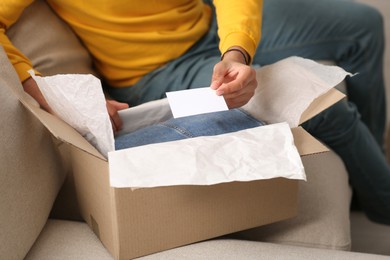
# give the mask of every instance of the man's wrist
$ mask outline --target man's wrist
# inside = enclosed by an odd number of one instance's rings
[[[251,58],[249,54],[242,48],[238,46],[234,46],[230,48],[227,51],[222,54],[221,59],[222,60],[229,60],[243,63],[244,64],[249,65],[251,61]]]

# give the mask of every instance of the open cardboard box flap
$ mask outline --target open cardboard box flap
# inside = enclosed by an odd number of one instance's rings
[[[300,120],[300,124],[301,124],[312,118],[327,108],[344,98],[345,98],[345,94],[342,93],[336,89],[332,87],[329,91],[315,99],[304,112],[301,116]],[[327,147],[305,131],[302,127],[298,127],[292,129],[295,144],[301,156],[309,155],[311,154],[329,151]]]
[[[34,100],[31,99],[26,93],[18,91],[14,91],[22,103],[38,118],[53,135],[56,138],[62,141],[78,148],[102,160],[106,160],[106,158],[92,145],[73,128],[60,119],[39,108]],[[308,120],[346,96],[336,89],[331,89],[331,90],[314,100],[302,115],[301,117],[300,124]],[[299,127],[292,129],[296,145],[301,156],[327,151],[329,150],[317,140],[309,135],[306,131]]]
[[[63,121],[41,109],[23,92],[18,92],[17,94],[22,103],[38,118],[53,135],[56,138],[62,141],[78,148],[102,160],[106,160],[106,158],[92,145],[73,128]],[[305,122],[317,114],[335,103],[345,97],[345,95],[335,89],[331,89],[331,90],[314,100],[301,117],[301,123]],[[329,150],[317,140],[308,134],[305,130],[300,127],[292,129],[296,145],[301,156],[327,151]]]
[[[102,160],[106,160],[106,158],[92,145],[74,129],[62,120],[54,116],[39,108],[37,102],[24,92],[15,71],[9,62],[5,64],[4,73],[11,74],[6,76],[13,79],[14,83],[10,85],[12,90],[25,107],[33,113],[53,135],[56,138],[96,157]],[[334,88],[326,93],[315,99],[301,116],[300,123],[302,123],[313,117],[322,111],[346,96]],[[296,128],[300,130],[293,130],[295,142],[301,156],[309,154],[327,151],[326,147],[319,143],[316,139],[311,137],[302,129]],[[0,56],[5,59],[7,58],[3,50]],[[157,103],[157,107],[162,105]],[[149,107],[153,108],[149,103]]]
[[[91,144],[79,133],[75,129],[65,122],[57,117],[43,110],[36,104],[35,100],[33,100],[25,93],[20,93],[19,99],[42,123],[51,133],[57,139],[64,142],[76,147],[94,156],[103,160],[107,159]]]
[[[345,94],[341,93],[341,92],[334,88],[333,88],[329,90],[329,91],[315,99],[303,113],[302,113],[299,124],[301,124],[307,121],[315,116],[327,108],[339,101],[345,97]]]

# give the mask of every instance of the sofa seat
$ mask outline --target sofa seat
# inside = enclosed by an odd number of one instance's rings
[[[186,246],[139,258],[146,260],[177,259],[292,259],[322,259],[363,260],[388,259],[388,257],[378,255],[348,252],[335,250],[307,248],[274,244],[270,243],[245,241],[232,239],[215,239]],[[114,259],[97,238],[95,235],[85,223],[73,221],[56,220],[50,219],[47,223],[40,236],[25,259],[28,260],[51,260],[56,259],[67,260],[110,260]]]

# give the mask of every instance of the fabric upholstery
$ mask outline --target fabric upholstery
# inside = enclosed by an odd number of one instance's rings
[[[43,0],[35,0],[29,7],[25,9],[18,21],[7,30],[7,34],[13,44],[23,52],[32,62],[34,68],[46,76],[58,74],[74,73],[87,74],[96,74],[92,66],[92,62],[88,53],[70,27],[61,20]],[[74,220],[82,220],[77,207],[77,199],[75,194],[72,174],[69,164],[66,169],[67,173],[67,178],[64,185],[59,194],[51,214],[52,217]],[[61,154],[65,163],[68,162],[68,154],[65,149]]]
[[[29,7],[25,9],[18,21],[7,30],[7,34],[13,44],[32,61],[34,68],[46,76],[61,73],[94,73],[91,64],[90,56],[73,32],[66,24],[56,16],[44,0],[35,0]]]
[[[372,222],[365,216],[363,212],[355,211],[351,211],[351,229],[352,247],[352,251],[358,252],[362,252],[374,254],[386,255],[390,258],[390,226]]]
[[[324,259],[361,260],[388,259],[382,256],[347,252],[333,250],[306,248],[259,242],[243,241],[228,239],[217,239],[186,246],[139,258],[144,260],[179,259],[267,259]],[[111,260],[113,258],[103,246],[94,234],[85,223],[59,220],[49,220],[37,242],[27,256],[25,260],[50,260],[54,259],[69,260],[79,259],[86,260]]]
[[[350,230],[349,211],[351,192],[348,182],[348,177],[344,165],[338,156],[332,152],[327,152],[303,157],[303,162],[307,176],[307,182],[300,182],[298,217],[289,220],[237,233],[234,237],[238,238],[300,246],[332,249],[345,250],[349,250],[351,246]]]
[[[103,260],[110,260],[115,258],[107,251],[97,237],[88,226],[87,224],[82,222],[50,219],[47,223],[41,235],[27,256],[25,260],[34,259],[38,260],[65,259],[78,259],[86,260],[90,259]]]
[[[25,109],[15,96],[13,91],[22,91],[22,87],[16,74],[8,60],[1,46],[0,47],[0,116],[1,120],[0,129],[0,188],[1,192],[0,201],[0,259],[22,259],[37,238],[46,222],[56,196],[63,182],[64,177],[56,147],[53,144],[51,136],[37,119]]]

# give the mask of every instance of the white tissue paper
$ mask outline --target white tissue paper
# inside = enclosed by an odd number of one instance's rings
[[[118,136],[132,132],[144,127],[152,125],[165,121],[172,118],[173,116],[170,108],[167,99],[162,99],[148,102],[143,104],[126,109],[118,111],[118,115],[119,114],[123,122],[122,129],[115,134]]]
[[[109,155],[110,180],[112,187],[129,187],[134,188],[179,185],[207,185],[235,181],[245,181],[283,177],[293,179],[305,179],[304,169],[298,152],[294,144],[290,128],[298,125],[301,116],[313,100],[329,90],[350,74],[335,66],[324,66],[313,61],[296,57],[292,57],[257,70],[258,87],[254,96],[244,109],[258,119],[266,121],[269,125],[217,136],[200,137],[171,142],[147,145],[118,151],[114,151],[114,138],[110,121],[106,108],[105,100],[99,80],[91,75],[59,75],[41,78],[32,74],[46,99],[56,114],[82,134],[89,141],[96,146],[103,155]],[[119,112],[124,122],[124,133],[152,124],[160,122],[172,117],[167,100],[158,100]]]
[[[305,178],[301,159],[293,143],[290,127],[297,127],[302,114],[315,99],[328,91],[342,81],[346,76],[351,74],[336,66],[326,66],[307,59],[292,57],[280,61],[274,64],[257,69],[257,79],[259,84],[254,96],[244,109],[258,119],[263,120],[271,124],[234,133],[209,137],[200,137],[165,143],[147,145],[109,153],[111,187],[128,187],[135,188],[174,185],[206,185],[234,181],[244,181],[282,177],[301,180]],[[164,99],[148,103],[135,107],[120,111],[121,116],[126,118],[124,122],[124,128],[130,132],[150,124],[158,123],[160,117],[166,119],[171,118],[168,101]],[[142,117],[145,112],[148,116]]]
[[[103,156],[107,157],[108,152],[115,150],[113,132],[109,116],[106,107],[106,103],[100,80],[93,75],[79,74],[74,74],[58,75],[45,77],[35,76],[34,72],[30,69],[29,73],[37,83],[41,92],[56,115],[70,125],[92,144],[96,147]]]
[[[242,108],[257,119],[262,120],[269,124],[283,122],[287,122],[291,128],[298,126],[302,114],[315,99],[328,91],[339,83],[347,76],[354,76],[337,66],[324,65],[311,60],[298,57],[291,57],[280,61],[271,65],[265,66],[257,70],[257,77],[258,85],[254,97]]]
[[[119,188],[124,187],[138,188],[181,185],[210,185],[220,183],[236,181],[248,181],[281,177],[292,179],[305,180],[305,175],[300,156],[295,146],[291,130],[287,123],[281,123],[248,129],[233,133],[215,136],[198,137],[170,142],[146,145],[109,153],[110,186]]]

